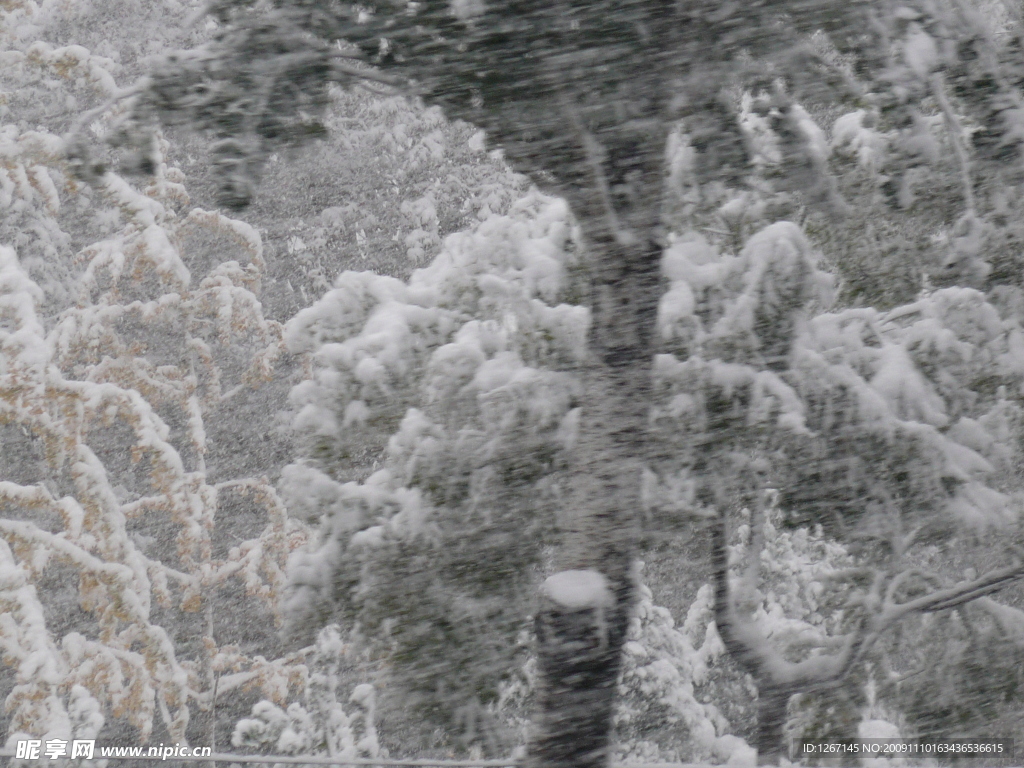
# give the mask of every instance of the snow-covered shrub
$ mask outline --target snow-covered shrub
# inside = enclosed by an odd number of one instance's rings
[[[706,585],[699,590],[682,626],[676,627],[670,611],[653,603],[651,589],[642,584],[636,614],[631,621],[619,686],[619,702],[615,715],[615,731],[619,759],[623,762],[698,762],[708,760],[733,764],[753,764],[754,753],[740,738],[732,734],[730,726],[713,702],[717,697],[714,685],[710,681],[712,669],[725,650],[712,625],[713,606],[710,587]]]
[[[620,684],[620,703],[616,718],[616,733],[620,751],[626,761],[671,761],[752,764],[755,755],[722,714],[729,709],[745,719],[752,719],[755,690],[750,682],[735,679],[735,674],[725,665],[726,651],[715,625],[715,585],[707,583],[699,588],[681,626],[676,627],[669,611],[652,603],[650,590],[642,585],[640,603],[631,626]],[[729,546],[730,579],[735,592],[744,594],[756,630],[791,659],[799,658],[809,649],[830,647],[846,630],[844,607],[850,588],[846,578],[855,561],[846,548],[815,530],[783,528],[781,511],[774,507],[763,524],[760,580],[755,590],[744,592],[749,569],[746,557],[753,533],[749,511],[744,512]],[[814,721],[803,724],[798,717],[788,726],[794,737],[811,738],[808,732]]]
[[[851,598],[854,594],[851,576],[859,562],[844,545],[823,535],[823,526],[794,528],[784,526],[784,512],[773,504],[759,521],[749,510],[743,510],[728,551],[731,591],[749,619],[750,629],[774,648],[781,657],[791,662],[836,651],[851,628]],[[852,737],[851,729],[868,717],[864,711],[864,676],[856,673],[841,687],[819,696],[798,695],[790,705],[786,728],[787,736],[793,744],[805,740],[832,740]],[[718,695],[731,697],[731,708],[751,712],[754,708],[753,700],[737,701],[735,691],[724,690]],[[752,583],[751,559],[758,557],[757,583]],[[701,588],[711,600],[711,584]]]
[[[105,722],[101,704],[84,685],[68,684],[68,661],[47,630],[43,607],[25,569],[18,563],[5,540],[0,539],[0,622],[4,625],[0,637],[3,659],[17,669],[17,684],[7,698],[6,706],[14,714],[9,726],[10,742],[21,738],[60,739],[95,739]]]
[[[843,608],[851,587],[847,580],[849,570],[856,565],[856,560],[843,545],[824,536],[820,525],[814,531],[807,528],[787,529],[782,526],[784,518],[781,510],[772,507],[766,515],[759,533],[751,529],[749,509],[741,513],[742,524],[735,530],[735,540],[729,547],[731,578],[737,593],[749,587],[741,582],[749,576],[747,556],[756,535],[762,537],[760,560],[760,578],[754,589],[742,598],[753,604],[752,621],[762,635],[783,648],[786,655],[799,655],[802,649],[826,647],[830,638],[839,635],[845,630]]]
[[[269,700],[263,700],[254,705],[251,718],[238,721],[231,741],[235,747],[254,748],[277,755],[316,755],[344,759],[377,757],[380,753],[375,724],[375,689],[367,682],[355,686],[344,705],[339,699],[339,678],[351,648],[342,639],[339,629],[332,625],[321,630],[311,656],[306,661],[308,672],[304,694],[304,704],[293,702],[283,709]]]
[[[572,304],[576,256],[566,204],[534,193],[517,203],[508,216],[492,216],[471,230],[448,238],[440,256],[406,282],[367,273],[343,273],[330,293],[289,323],[285,336],[292,351],[313,353],[314,376],[292,390],[296,433],[306,448],[303,460],[285,471],[282,489],[290,506],[310,518],[324,516],[316,546],[292,558],[287,611],[297,626],[336,616],[355,622],[394,669],[402,707],[418,707],[443,721],[461,723],[465,732],[488,739],[487,709],[512,667],[544,547],[556,522],[558,490],[555,476],[573,442],[578,390],[573,371],[584,350],[588,312]],[[386,440],[378,471],[360,482],[346,472],[346,459],[358,446]]]

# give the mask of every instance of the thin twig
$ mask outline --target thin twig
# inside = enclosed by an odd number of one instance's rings
[[[951,106],[946,95],[944,83],[941,75],[937,73],[930,79],[930,84],[933,95],[942,111],[948,130],[951,136],[954,152],[959,169],[965,204],[968,216],[974,216],[976,210],[973,189],[968,160],[963,145],[963,129],[957,116]]]
[[[392,96],[397,94],[401,94],[401,90],[392,91],[388,91],[373,87],[368,83],[363,81],[356,84],[357,86],[370,93],[381,96]]]
[[[191,14],[185,21],[182,27],[185,31],[189,30],[197,24],[204,18],[212,13],[213,8],[215,4],[213,0],[209,0]]]
[[[369,68],[363,69],[341,63],[336,60],[332,62],[332,68],[336,73],[355,77],[366,80],[377,82],[395,87],[400,87],[408,84],[406,79],[399,77],[385,74]],[[336,55],[333,51],[330,58],[335,59],[340,58],[351,59],[351,57],[346,55]]]
[[[85,124],[105,112],[118,102],[135,95],[149,87],[151,79],[147,76],[141,78],[132,86],[119,90],[100,105],[83,113],[73,124],[68,134],[72,138],[76,137]]]

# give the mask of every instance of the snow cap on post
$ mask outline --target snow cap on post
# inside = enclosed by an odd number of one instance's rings
[[[568,570],[553,574],[544,581],[541,588],[541,593],[567,611],[573,612],[591,609],[611,608],[614,604],[614,599],[606,579],[600,572],[593,570]]]

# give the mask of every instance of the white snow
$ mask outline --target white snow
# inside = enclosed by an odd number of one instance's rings
[[[579,611],[594,608],[608,608],[614,606],[614,597],[603,574],[594,570],[568,570],[554,574],[546,579],[541,588],[542,594],[569,611]]]
[[[934,39],[917,22],[912,22],[909,26],[906,38],[904,42],[904,59],[909,68],[921,79],[926,79],[939,63],[939,53]]]

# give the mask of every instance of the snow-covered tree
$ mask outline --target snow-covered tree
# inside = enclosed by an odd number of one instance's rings
[[[557,298],[575,299],[565,210],[534,196],[517,205],[512,218],[494,218],[467,234],[451,237],[434,265],[416,273],[408,284],[367,273],[349,273],[315,306],[299,314],[287,331],[293,352],[314,352],[313,378],[294,390],[295,423],[307,457],[284,472],[284,493],[294,514],[324,519],[317,549],[293,562],[290,614],[299,623],[339,615],[358,621],[371,643],[386,648],[394,683],[432,697],[427,701],[448,725],[485,680],[490,688],[481,705],[501,696],[501,681],[513,675],[528,582],[515,574],[529,572],[537,554],[511,550],[501,530],[503,514],[519,529],[524,543],[531,530],[522,494],[536,495],[536,478],[555,493],[577,402],[563,399],[576,385],[570,373],[574,346],[558,339],[582,338],[587,314],[568,304],[550,307]],[[1002,364],[1005,386],[1020,385],[1010,349],[1017,321],[1002,321],[979,292],[947,288],[883,318],[872,309],[824,313],[792,321],[800,328],[801,359],[805,369],[779,355],[764,369],[753,327],[779,328],[782,323],[754,325],[758,297],[790,284],[773,276],[803,271],[813,286],[802,292],[807,301],[827,290],[829,281],[813,264],[810,246],[794,225],[773,225],[749,239],[740,257],[721,257],[701,238],[683,238],[665,254],[664,269],[673,282],[660,307],[662,330],[686,361],[667,354],[658,359],[658,421],[676,450],[649,476],[646,501],[654,514],[699,511],[702,486],[754,489],[773,485],[801,490],[777,492],[787,523],[806,539],[808,522],[845,542],[831,545],[819,535],[802,549],[821,549],[822,564],[809,566],[808,582],[786,583],[811,555],[771,550],[772,586],[747,565],[732,591],[779,621],[804,622],[817,601],[845,602],[867,576],[901,568],[919,535],[922,543],[952,539],[958,524],[1007,525],[1009,498],[984,483],[1011,479],[1017,431],[1014,406],[998,390],[975,423],[967,418],[956,431],[931,429],[901,414],[900,407],[927,407],[922,397],[889,393],[890,382],[917,383],[930,392],[922,373],[910,358],[932,348],[921,341],[938,332],[952,345],[956,327],[965,338],[988,323],[987,336],[971,337],[985,352],[960,348],[976,368],[963,372],[959,390],[948,381],[949,398],[973,399],[966,383]],[[792,477],[830,464],[807,461],[822,441],[848,463],[878,455],[878,466],[855,470],[862,486],[844,490],[854,496],[845,514],[835,484],[796,482]],[[789,636],[764,629],[755,617],[749,642],[760,636],[781,644],[782,664],[833,647],[846,624]],[[1017,565],[877,617],[879,633],[901,615],[972,595],[1020,572]],[[889,491],[919,517],[925,504],[943,503],[929,517],[907,521],[901,508],[874,508],[867,493],[886,494],[886,482],[906,483],[912,470],[916,485],[910,491]],[[451,621],[468,608],[459,593],[502,595],[502,619]],[[350,454],[370,443],[378,444],[383,468],[361,482],[344,482],[351,471]],[[878,316],[891,350],[844,331],[845,323]],[[764,506],[745,522],[745,544],[736,552],[758,553],[766,544]],[[914,463],[899,477],[893,454],[866,453],[857,443],[894,445]],[[831,414],[821,415],[826,373],[839,378]],[[812,568],[832,568],[840,589],[826,594]],[[863,553],[893,544],[897,533],[904,530],[902,548],[888,558]],[[832,658],[821,683],[838,681],[849,668]],[[555,367],[558,387],[546,387],[532,366]],[[835,415],[849,396],[850,408],[871,405],[864,417]],[[963,435],[989,435],[984,459]],[[476,514],[487,514],[486,536],[471,537]],[[463,548],[487,566],[475,570],[458,558]],[[697,462],[731,462],[710,475]],[[538,420],[523,434],[518,414]],[[542,330],[560,314],[570,325]],[[720,595],[723,621],[733,600]],[[769,590],[775,596],[765,605],[755,596]],[[781,597],[786,590],[805,593],[799,600]],[[496,559],[487,536],[504,550]],[[700,350],[715,350],[717,358],[704,360]],[[438,695],[438,676],[450,687]],[[532,459],[538,449],[549,455],[543,461]],[[884,365],[905,365],[898,375]],[[929,370],[955,371],[949,363]]]
[[[240,0],[210,6],[224,30],[210,48],[167,64],[135,107],[139,117],[184,115],[220,137],[216,150],[228,190],[247,200],[258,169],[275,145],[303,136],[327,104],[328,84],[370,81],[402,87],[485,130],[517,169],[566,199],[580,229],[589,317],[587,358],[576,363],[577,384],[559,383],[558,396],[580,406],[569,492],[560,501],[566,542],[537,609],[539,704],[531,761],[596,766],[607,758],[615,688],[636,591],[631,574],[645,492],[639,466],[652,457],[661,480],[684,494],[671,504],[709,510],[716,520],[718,625],[727,648],[758,678],[762,703],[762,760],[779,757],[782,716],[791,693],[838,680],[896,618],[977,596],[1019,573],[1016,563],[956,586],[912,566],[920,546],[944,544],[967,528],[1009,526],[1018,516],[1011,486],[1019,379],[1013,268],[1017,241],[1009,222],[1020,205],[1020,23],[1011,18],[994,31],[971,3],[788,3],[764,5],[571,2],[556,6],[431,1],[324,7],[295,0],[265,7]],[[839,651],[792,660],[767,643],[749,618],[757,603],[765,489],[775,487],[791,524],[822,522],[825,534],[843,541],[869,576],[850,577],[851,598],[861,604]],[[903,272],[879,309],[829,307],[809,233],[824,246],[842,278],[875,249]],[[733,590],[725,563],[729,516],[743,507],[753,514],[749,575]],[[358,353],[339,337],[325,345],[363,390],[405,365]],[[444,445],[439,417],[406,417],[386,461],[410,444]],[[344,376],[325,385],[346,392],[327,433],[371,411]],[[336,595],[337,579],[329,546],[301,579],[315,594]],[[383,312],[344,338],[368,339],[391,351],[404,329],[387,330]],[[649,408],[653,404],[680,457],[650,456]],[[863,301],[879,280],[840,284],[844,302]],[[672,284],[659,312],[659,263],[668,245],[665,276]],[[839,114],[831,142],[815,120]],[[655,361],[660,332],[671,347]],[[414,406],[402,403],[394,409],[396,423]],[[899,222],[922,199],[912,224]]]
[[[301,656],[272,661],[249,655],[215,635],[213,607],[217,591],[234,578],[274,616],[288,554],[305,539],[304,528],[290,520],[267,477],[209,478],[207,431],[233,397],[268,380],[282,347],[281,327],[265,319],[257,295],[264,268],[260,236],[250,225],[190,206],[182,173],[164,161],[168,144],[156,135],[146,152],[151,164],[141,190],[112,171],[93,166],[88,186],[73,177],[62,140],[52,131],[97,88],[102,99],[116,93],[116,62],[75,45],[59,47],[34,39],[76,11],[53,3],[18,2],[0,7],[4,86],[47,82],[48,104],[63,110],[47,123],[17,96],[8,99],[0,130],[0,237],[0,265],[0,426],[4,449],[0,493],[5,612],[1,631],[4,662],[12,667],[8,739],[95,733],[114,718],[132,727],[142,742],[154,731],[184,742],[192,712],[206,710],[212,740],[216,699],[241,686],[259,687],[281,701],[302,675]],[[227,548],[216,524],[218,512],[239,505],[251,508],[261,528]],[[189,252],[185,245],[205,238],[237,260],[210,260],[201,247]],[[97,131],[112,117],[108,103],[91,114]],[[187,644],[178,639],[190,626],[199,642]]]
[[[82,685],[67,686],[68,661],[47,630],[43,607],[28,574],[14,556],[6,540],[0,540],[0,564],[3,578],[0,605],[5,625],[1,637],[4,661],[19,666],[19,683],[8,697],[6,704],[14,714],[10,727],[12,733],[20,733],[38,738],[94,739],[105,723],[100,702]]]
[[[724,527],[731,499],[750,503],[737,557],[742,578],[718,578],[717,617],[733,654],[750,661],[762,701],[760,750],[767,755],[780,748],[787,703],[792,695],[838,684],[884,632],[905,615],[946,608],[973,599],[1020,575],[1021,566],[1013,562],[958,585],[926,570],[920,557],[930,547],[960,540],[960,531],[1004,530],[1016,520],[1017,493],[1010,494],[1018,455],[1017,407],[1006,392],[1020,390],[1017,319],[1005,318],[974,288],[944,288],[888,313],[867,309],[822,311],[831,280],[814,263],[812,248],[797,226],[780,222],[750,237],[738,256],[722,256],[702,237],[684,234],[666,253],[663,266],[671,284],[661,303],[660,326],[671,349],[657,360],[656,420],[672,449],[649,476],[645,498],[653,514],[713,514]],[[286,499],[311,520],[326,512],[318,552],[295,561],[291,609],[297,618],[333,616],[338,606],[397,654],[408,636],[398,683],[437,692],[434,675],[446,675],[456,701],[477,684],[458,690],[448,665],[457,647],[468,649],[461,671],[479,664],[495,685],[514,668],[510,655],[501,664],[478,636],[472,644],[444,629],[455,610],[455,589],[429,589],[437,580],[493,578],[498,560],[485,554],[482,572],[470,574],[443,554],[473,529],[466,511],[485,504],[493,526],[506,503],[475,473],[501,471],[480,445],[494,427],[521,429],[507,403],[489,417],[483,372],[516,362],[495,381],[509,388],[520,360],[561,369],[558,389],[544,389],[535,373],[522,373],[515,406],[544,416],[531,430],[557,438],[571,428],[576,403],[558,395],[572,390],[571,357],[551,357],[567,330],[537,333],[543,293],[573,300],[567,252],[546,246],[562,263],[541,261],[534,239],[509,240],[508,232],[542,231],[551,217],[534,197],[516,209],[537,222],[495,218],[468,234],[451,238],[436,263],[405,283],[368,274],[347,273],[320,303],[296,317],[288,333],[294,352],[315,351],[314,377],[292,394],[308,458],[286,472]],[[348,452],[394,429],[381,458],[384,468],[361,483],[341,483]],[[550,484],[561,460],[528,464],[534,450],[566,447],[513,441],[516,471],[503,478],[502,494],[517,490],[513,481],[537,477]],[[801,583],[802,557],[773,528],[784,523],[806,539],[809,523],[824,531],[802,549],[820,549],[821,561]],[[819,626],[805,623],[819,601],[845,610],[845,623]],[[567,304],[556,308],[579,338],[585,330],[586,314]],[[493,633],[498,623],[465,621],[459,632]],[[420,564],[411,545],[387,545],[412,536],[431,554]],[[508,496],[522,531],[531,530],[519,496]],[[763,489],[776,490],[778,520],[768,520]],[[504,631],[504,647],[512,652],[520,626],[512,619]],[[505,600],[510,617],[526,615],[528,603]],[[561,249],[570,226],[562,210],[558,238]],[[485,541],[468,541],[467,552],[489,552]],[[508,565],[528,570],[533,559],[520,555]],[[769,618],[788,625],[786,633],[760,625]],[[772,317],[773,304],[794,312],[788,319]],[[792,351],[772,339],[796,337]],[[510,579],[491,588],[522,590]],[[430,605],[423,596],[437,593],[442,604]],[[833,473],[808,480],[807,472]]]
[[[496,153],[486,153],[482,133],[468,125],[447,123],[438,107],[428,108],[400,95],[334,88],[324,122],[330,133],[316,148],[285,162],[278,152],[265,168],[265,183],[294,192],[292,205],[305,203],[304,195],[312,195],[319,215],[312,221],[305,221],[287,238],[288,264],[297,268],[288,270],[286,278],[295,290],[308,295],[305,306],[331,288],[334,278],[347,264],[363,270],[369,266],[391,275],[404,275],[428,262],[438,253],[443,237],[495,212],[502,213],[525,191],[524,178],[515,175]],[[266,204],[259,195],[254,201],[255,216]],[[298,187],[305,182],[312,187],[308,190]]]
[[[940,289],[888,312],[854,308],[822,313],[820,295],[828,281],[816,268],[810,243],[795,225],[778,222],[751,237],[737,256],[723,255],[695,232],[683,237],[665,253],[665,271],[673,283],[661,304],[661,327],[673,350],[659,358],[655,369],[665,397],[655,416],[676,449],[652,497],[715,517],[716,620],[728,650],[755,679],[760,696],[758,753],[773,760],[780,754],[787,702],[794,693],[835,687],[887,629],[909,614],[950,608],[989,593],[1024,573],[1010,532],[1019,524],[1021,493],[1015,479],[1019,464],[1020,320],[1000,314],[981,291],[962,287]],[[835,638],[792,642],[759,629],[755,618],[762,603],[766,490],[775,487],[788,526],[820,525],[857,558],[844,575],[846,623]],[[924,547],[945,546],[961,535],[1003,532],[999,549],[983,552],[988,573],[965,580],[948,579],[922,559]],[[744,577],[734,583],[726,576],[729,509],[749,508],[752,516]],[[679,457],[688,468],[680,475]]]
[[[407,283],[369,273],[343,273],[332,291],[289,323],[285,336],[292,352],[313,354],[313,378],[292,390],[295,423],[305,458],[283,472],[283,493],[293,515],[312,521],[323,518],[316,546],[292,560],[286,610],[299,628],[337,616],[359,623],[361,633],[387,658],[400,707],[412,707],[498,746],[487,713],[511,667],[544,552],[554,529],[559,490],[554,477],[576,435],[578,383],[571,371],[582,350],[588,316],[583,308],[562,302],[573,295],[576,254],[565,204],[534,193],[517,203],[508,217],[493,216],[470,231],[450,236],[433,264],[415,272]],[[367,443],[378,445],[380,469],[361,482],[346,478],[346,457]]]
[[[258,169],[275,144],[298,140],[326,107],[329,81],[347,84],[363,80],[410,86],[428,102],[487,131],[489,141],[502,148],[514,167],[568,200],[589,248],[590,310],[587,364],[580,367],[584,407],[574,456],[577,478],[565,505],[584,511],[558,561],[561,570],[601,573],[610,586],[609,639],[582,655],[568,653],[576,633],[586,631],[585,614],[550,600],[543,604],[555,638],[542,654],[541,675],[551,683],[543,687],[534,754],[541,760],[598,764],[606,756],[615,685],[635,590],[631,579],[641,488],[640,465],[644,453],[663,230],[664,157],[669,133],[677,118],[688,117],[708,178],[742,178],[746,157],[727,103],[735,50],[746,45],[784,71],[793,70],[792,53],[802,35],[822,24],[845,35],[844,23],[860,24],[863,5],[846,4],[840,13],[823,14],[805,4],[750,11],[739,25],[733,11],[721,15],[714,3],[686,9],[637,0],[624,5],[586,2],[548,8],[438,2],[324,8],[296,1],[265,9],[245,3],[218,3],[210,9],[225,27],[212,48],[165,64],[135,108],[139,117],[158,113],[171,120],[179,110],[219,136],[216,152],[229,198],[247,201]],[[721,39],[730,43],[709,50],[706,41]],[[854,46],[847,35],[839,40],[845,52]],[[357,60],[379,64],[382,70],[368,69]]]
[[[157,714],[172,737],[184,738],[190,700],[211,706],[215,692],[259,677],[270,686],[287,686],[287,669],[242,657],[229,646],[219,647],[212,635],[211,595],[228,577],[241,576],[251,593],[274,604],[275,592],[282,584],[284,558],[303,539],[264,477],[211,484],[206,481],[204,416],[231,392],[222,385],[249,386],[268,372],[269,354],[279,342],[258,315],[258,303],[240,282],[259,275],[234,263],[224,264],[193,291],[186,290],[187,271],[154,216],[163,206],[112,178],[107,181],[140,215],[118,239],[97,244],[82,280],[85,305],[65,311],[47,335],[34,311],[34,298],[42,293],[21,269],[12,250],[4,250],[5,301],[9,325],[4,334],[4,424],[22,430],[38,460],[24,471],[36,475],[0,485],[7,509],[0,528],[33,578],[42,576],[50,559],[66,564],[79,577],[79,600],[99,620],[93,637],[74,632],[60,640],[67,671],[59,686],[80,683],[110,704],[113,714],[126,717],[147,739]],[[212,541],[217,505],[236,493],[267,512],[269,522],[260,535],[215,558]],[[206,610],[208,627],[200,658],[180,660],[166,629],[156,619],[154,601],[186,611]],[[214,354],[218,342],[248,328],[259,351],[236,382],[223,380]],[[136,297],[148,270],[181,280],[176,293],[160,285],[155,298]],[[222,227],[219,215],[194,211],[191,226],[207,217]],[[109,286],[98,301],[89,295],[100,280]],[[175,357],[178,349],[193,360],[174,363],[155,355]],[[161,531],[154,519],[169,519],[173,529]],[[45,722],[35,721],[36,733],[48,730]],[[166,345],[179,333],[181,346]],[[149,337],[155,348],[140,348]]]

